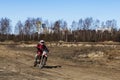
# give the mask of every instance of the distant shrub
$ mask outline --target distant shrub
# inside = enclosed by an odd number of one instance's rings
[[[5,38],[0,38],[0,41],[3,42],[5,41]]]

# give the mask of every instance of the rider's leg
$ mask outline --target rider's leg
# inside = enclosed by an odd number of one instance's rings
[[[38,64],[37,63],[38,55],[36,54],[35,56],[34,67]]]
[[[38,55],[39,62],[38,62],[40,65],[41,58],[41,57],[42,56]]]
[[[46,66],[47,58],[47,57],[45,57],[45,64]]]
[[[49,57],[46,57],[46,63],[48,58]]]

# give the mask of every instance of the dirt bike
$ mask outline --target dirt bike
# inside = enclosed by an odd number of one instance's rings
[[[43,51],[43,53],[40,60],[39,68],[41,69],[46,65],[47,57],[48,57],[47,54],[48,52],[47,51]]]

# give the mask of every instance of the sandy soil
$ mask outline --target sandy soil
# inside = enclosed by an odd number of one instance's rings
[[[120,72],[119,65],[115,65],[119,67],[115,68],[110,66],[108,67],[104,66],[94,65],[87,64],[85,65],[81,64],[77,62],[67,60],[57,57],[50,55],[46,66],[42,69],[40,69],[37,67],[33,67],[34,57],[36,50],[33,50],[25,48],[21,48],[11,45],[13,46],[4,45],[0,45],[0,80],[120,80]]]

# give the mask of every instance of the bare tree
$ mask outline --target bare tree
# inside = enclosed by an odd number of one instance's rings
[[[54,24],[54,28],[53,28],[55,33],[60,33],[60,22],[58,21],[57,20]]]
[[[84,20],[82,19],[80,19],[78,23],[78,28],[79,30],[83,30],[83,28]]]
[[[35,22],[36,29],[38,34],[38,41],[40,37],[40,33],[43,31],[41,31],[42,19],[41,18],[37,18]]]
[[[30,18],[28,18],[25,22],[25,26],[24,24],[25,28],[24,26],[25,34],[28,36],[29,36],[30,41],[31,39],[32,32],[31,34],[31,32],[33,25]],[[27,38],[28,38],[29,37],[27,37]]]
[[[73,21],[71,27],[71,29],[72,31],[77,30],[78,26],[78,23],[75,21]]]
[[[15,31],[14,29],[15,34],[20,36],[20,38],[18,39],[23,40],[24,40],[24,27],[22,23],[20,22],[22,21],[18,21],[18,22],[15,27]]]
[[[91,18],[86,18],[84,21],[84,25],[83,29],[86,30],[90,29],[91,24],[92,26],[93,19]]]
[[[11,29],[11,25],[10,24],[11,20],[7,18],[2,18],[0,22],[0,30],[1,34],[3,34],[7,35],[6,39],[8,39],[8,35],[10,34],[12,30]]]

